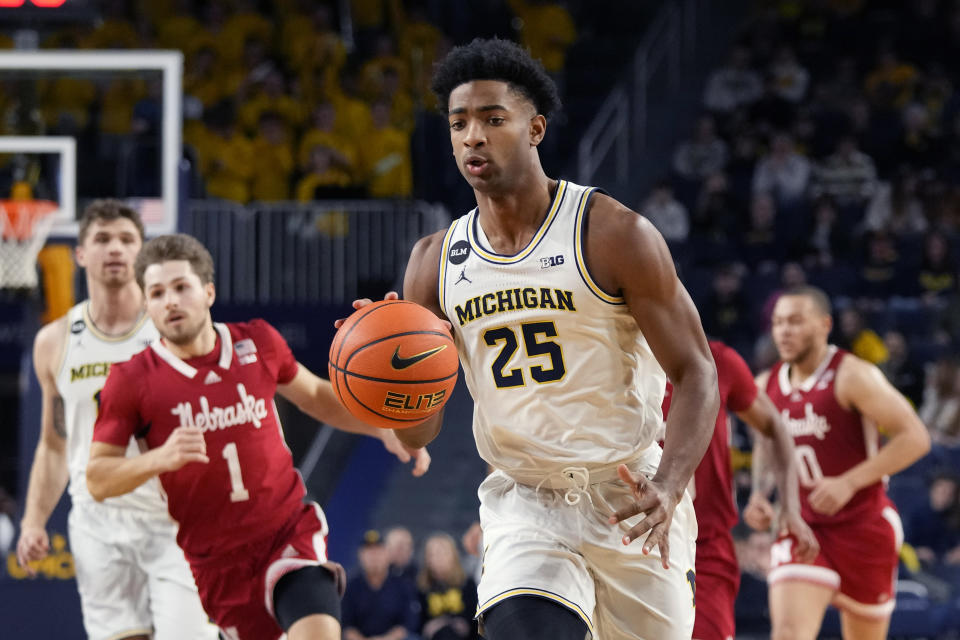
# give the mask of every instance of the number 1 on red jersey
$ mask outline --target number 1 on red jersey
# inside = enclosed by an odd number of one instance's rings
[[[235,442],[230,442],[222,449],[222,456],[227,462],[230,476],[231,488],[230,498],[231,502],[239,502],[249,500],[249,493],[244,487],[239,458],[237,446]]]

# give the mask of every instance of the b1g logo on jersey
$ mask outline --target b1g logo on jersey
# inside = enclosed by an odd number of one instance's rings
[[[72,334],[78,334],[82,332],[85,328],[85,324],[84,320],[81,319],[74,321],[72,325],[70,330]]]
[[[460,240],[452,245],[449,251],[448,259],[453,264],[458,265],[466,261],[469,255],[470,250],[470,246],[468,242],[464,240]]]
[[[564,257],[561,253],[561,255],[551,256],[540,258],[540,265],[541,269],[545,269],[557,266],[564,264]]]

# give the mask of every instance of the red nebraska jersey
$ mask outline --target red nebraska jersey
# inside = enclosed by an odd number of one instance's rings
[[[214,324],[218,337],[212,353],[183,361],[158,341],[123,364],[113,366],[101,395],[100,413],[95,426],[94,440],[124,447],[132,435],[145,439],[150,449],[160,447],[177,427],[192,426],[203,430],[209,463],[189,463],[178,470],[159,475],[171,515],[179,524],[178,542],[191,561],[223,554],[233,548],[265,538],[301,510],[305,489],[285,442],[273,401],[277,385],[291,382],[299,367],[286,342],[274,328],[261,319],[246,323]]]
[[[739,412],[748,409],[755,400],[758,391],[749,367],[736,351],[719,341],[710,341],[709,345],[716,364],[721,405],[710,444],[694,475],[694,504],[699,529],[698,540],[703,540],[719,534],[729,535],[730,529],[739,521],[738,511],[735,503],[730,451],[730,426],[727,411]],[[668,382],[662,407],[665,420],[668,413],[672,397],[672,385]]]
[[[866,423],[858,412],[842,407],[836,399],[835,388],[836,375],[841,362],[848,352],[831,345],[824,360],[809,377],[796,387],[791,385],[788,364],[780,362],[772,368],[766,387],[767,394],[780,412],[787,429],[794,439],[803,519],[810,524],[824,524],[845,522],[868,513],[879,512],[887,503],[884,486],[880,481],[862,489],[835,515],[829,516],[816,512],[809,506],[808,497],[821,478],[838,476],[875,454],[878,446],[876,429]]]

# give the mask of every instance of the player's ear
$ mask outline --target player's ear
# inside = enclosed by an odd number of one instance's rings
[[[530,120],[529,129],[530,142],[531,146],[538,146],[544,137],[547,125],[546,119],[542,114],[537,114]]]
[[[85,268],[86,267],[85,260],[85,254],[82,243],[78,243],[75,248],[75,258],[78,266]]]
[[[214,302],[216,297],[215,286],[213,282],[210,282],[203,285],[204,292],[207,298],[208,308],[212,306]]]

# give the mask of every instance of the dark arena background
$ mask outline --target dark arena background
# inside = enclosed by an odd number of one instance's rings
[[[551,121],[540,154],[547,174],[600,188],[650,219],[667,241],[708,334],[733,346],[758,373],[777,358],[768,330],[773,303],[784,288],[808,282],[828,291],[836,307],[831,341],[878,365],[918,411],[934,441],[930,455],[890,480],[889,491],[906,525],[892,638],[960,638],[960,61],[960,4],[952,0],[635,0],[0,0],[0,391],[0,548],[6,561],[0,574],[0,639],[84,639],[66,520],[70,500],[65,495],[48,525],[52,551],[31,578],[17,564],[15,548],[40,421],[40,393],[30,358],[34,334],[87,295],[73,256],[79,212],[94,198],[120,197],[140,210],[150,235],[178,230],[197,236],[210,250],[216,263],[216,320],[264,317],[280,330],[301,362],[325,376],[334,319],[347,316],[352,300],[398,289],[412,244],[475,206],[474,196],[451,159],[448,125],[429,90],[431,66],[453,46],[492,35],[519,42],[539,59],[560,88],[564,110]],[[461,382],[449,402],[429,473],[417,480],[373,439],[336,432],[278,401],[286,437],[311,497],[324,507],[330,524],[329,554],[353,572],[366,531],[404,527],[412,533],[415,563],[422,564],[424,541],[438,531],[453,536],[467,572],[479,576],[479,560],[459,544],[477,517],[477,487],[487,471],[473,443],[471,398]],[[742,581],[736,611],[738,638],[769,635],[766,581],[771,534],[754,532],[741,522],[734,530]],[[752,439],[744,425],[733,425],[732,459],[741,509],[749,493]],[[830,610],[821,637],[840,637],[839,617]]]

